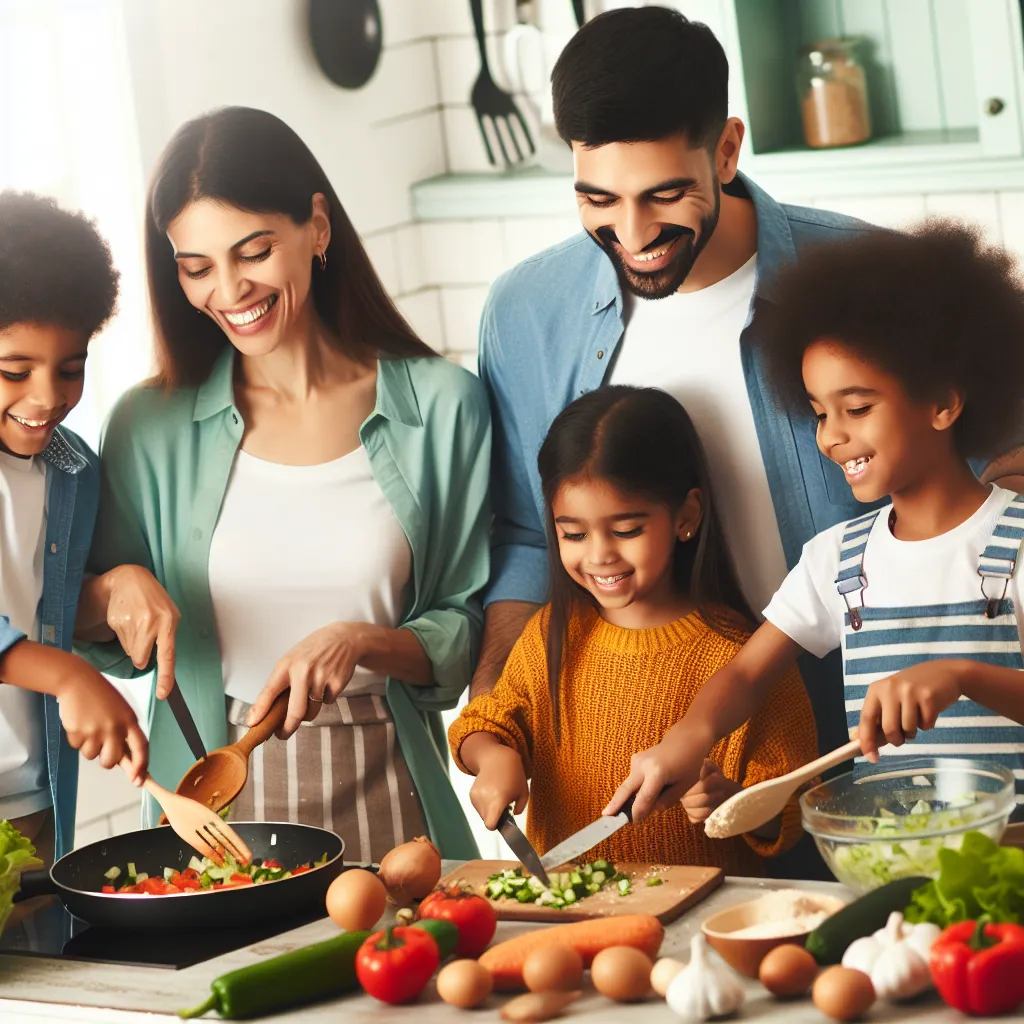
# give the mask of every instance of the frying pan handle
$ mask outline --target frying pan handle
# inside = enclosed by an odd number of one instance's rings
[[[247,758],[254,748],[266,741],[284,723],[287,713],[290,690],[285,690],[278,697],[262,720],[247,731],[237,744],[239,748]]]
[[[13,899],[15,903],[40,896],[52,895],[57,893],[57,889],[48,870],[24,871],[20,877],[20,889],[14,894]]]

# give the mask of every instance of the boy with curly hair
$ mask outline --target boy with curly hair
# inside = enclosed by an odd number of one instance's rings
[[[129,756],[133,780],[140,783],[149,757],[147,741],[130,706],[99,672],[71,652],[76,607],[98,503],[97,457],[81,439],[60,424],[81,400],[89,341],[114,312],[119,280],[108,247],[88,219],[59,209],[54,201],[26,193],[0,192],[0,819],[7,819],[36,846],[38,855],[48,863],[72,848],[79,762],[74,749],[110,768]]]
[[[846,714],[868,761],[920,755],[971,758],[1003,764],[1016,778],[1015,821],[1024,820],[1024,557],[1024,495],[979,482],[969,462],[1013,443],[1024,420],[1024,287],[1017,264],[1005,250],[984,245],[975,229],[934,221],[908,234],[873,232],[821,250],[781,275],[771,325],[761,352],[768,379],[789,409],[811,404],[820,452],[841,467],[858,501],[890,503],[814,536],[764,612],[766,621],[728,666],[717,673],[658,745],[633,757],[632,771],[607,809],[613,812],[630,792],[657,794],[671,787],[659,805],[695,783],[710,745],[748,719],[803,650],[820,657],[839,647],[843,653]]]

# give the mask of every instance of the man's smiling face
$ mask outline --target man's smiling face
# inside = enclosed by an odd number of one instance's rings
[[[705,146],[694,146],[679,135],[652,142],[612,143],[591,148],[573,142],[576,195],[583,227],[612,260],[624,288],[645,299],[664,298],[680,289],[719,222],[720,184],[712,153]]]

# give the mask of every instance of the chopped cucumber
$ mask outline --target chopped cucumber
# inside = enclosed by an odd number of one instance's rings
[[[133,878],[137,877],[136,874],[136,868],[134,862],[128,862],[127,867],[127,873],[129,877]]]
[[[104,873],[104,878],[113,883],[121,874],[121,868],[114,866]]]
[[[168,882],[172,879],[176,872],[176,869],[169,867],[165,867],[163,871],[163,878]]]
[[[592,883],[597,883],[600,887],[607,879],[606,871],[599,869],[595,869],[591,877]]]
[[[631,883],[629,878],[623,878],[618,881],[618,891],[620,896],[625,896],[631,894]]]
[[[663,884],[663,880],[659,876],[655,876],[648,879],[647,883],[647,887],[659,886]]]
[[[138,873],[135,877],[136,884],[142,883],[142,882],[147,880],[149,877],[148,873],[142,872],[143,873]]]
[[[523,868],[507,869],[489,877],[486,884],[486,895],[493,900],[511,899],[524,904],[534,903],[538,906],[565,907],[614,885],[622,896],[631,892],[631,882],[606,860],[580,865],[569,871],[550,873],[548,888],[538,878],[525,873]],[[217,878],[216,869],[207,867],[206,872]],[[274,878],[283,876],[271,870],[266,877]],[[262,877],[258,871],[257,878]]]

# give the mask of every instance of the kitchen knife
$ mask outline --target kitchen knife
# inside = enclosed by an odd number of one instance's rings
[[[513,818],[510,811],[507,807],[498,820],[498,830],[523,865],[549,889],[550,883],[543,862],[525,835],[520,829]]]
[[[176,681],[174,686],[165,699],[172,712],[183,736],[197,761],[204,759],[207,753],[199,732]]]
[[[597,820],[578,831],[548,851],[540,860],[544,869],[552,869],[564,864],[570,863],[632,821],[632,810],[635,794],[630,796],[619,813],[613,816],[601,816]]]

